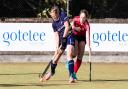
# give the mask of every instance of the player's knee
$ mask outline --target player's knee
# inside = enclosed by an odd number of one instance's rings
[[[74,52],[72,54],[73,59],[74,58],[78,55]]]
[[[77,55],[72,55],[73,58],[77,57],[75,56]]]
[[[65,50],[66,48],[66,46],[61,46],[60,48],[61,50]]]
[[[64,50],[59,49],[57,52],[57,54],[62,55],[64,51]]]

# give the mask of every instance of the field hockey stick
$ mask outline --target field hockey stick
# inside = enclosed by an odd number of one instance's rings
[[[89,47],[89,81],[93,80],[91,79],[92,77],[92,69],[91,56],[91,49]]]

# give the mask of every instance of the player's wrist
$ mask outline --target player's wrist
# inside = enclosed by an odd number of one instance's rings
[[[76,27],[76,31],[80,32],[81,31],[82,31],[81,27]]]
[[[80,30],[79,27],[76,27],[76,30],[79,31]]]
[[[62,40],[62,44],[65,44],[67,41],[67,37],[63,37]]]
[[[61,45],[61,49],[64,50],[66,49],[67,41],[67,37],[63,37],[62,40]]]
[[[62,37],[62,42],[66,40],[66,37]]]

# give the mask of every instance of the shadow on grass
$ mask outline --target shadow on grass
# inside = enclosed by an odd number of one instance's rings
[[[57,84],[53,83],[48,83],[50,84],[44,83],[45,84],[41,83],[13,83],[15,84],[7,83],[9,84],[0,83],[0,87],[16,87],[29,86],[38,86],[42,87],[53,86],[60,86],[67,85],[71,85],[70,83],[55,83]],[[112,80],[106,79],[96,79],[94,80],[90,80],[92,81],[86,80],[78,80],[78,82],[91,82],[89,83],[94,82],[112,82],[110,81],[119,82],[128,82],[128,79],[110,79]],[[51,80],[54,81],[68,81],[66,80]],[[77,84],[79,83],[74,83],[73,85],[76,84]]]
[[[128,82],[128,79],[96,79],[92,80],[91,81],[89,80],[79,80],[77,81],[88,82],[105,82],[109,81],[120,82]]]
[[[68,84],[45,84],[33,83],[23,83],[25,84],[19,83],[21,84],[0,84],[0,87],[15,87],[28,86],[40,86],[44,87],[51,86],[57,86],[66,85],[70,85]]]
[[[9,73],[11,74],[7,73],[9,74],[5,73],[7,74],[0,74],[1,75],[29,75],[38,74],[40,73]]]

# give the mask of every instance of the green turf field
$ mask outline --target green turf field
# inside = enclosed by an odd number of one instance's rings
[[[41,83],[39,80],[38,75],[41,70],[45,67],[47,63],[1,63],[0,66],[0,89],[128,89],[128,64],[117,64],[119,63],[113,64],[115,63],[107,64],[103,63],[97,64],[92,64],[92,70],[93,68],[92,77],[92,82],[90,82],[88,81],[89,77],[89,65],[84,63],[81,67],[78,73],[78,80],[77,82],[73,84],[69,84],[68,81],[68,74],[64,64],[62,63],[58,64],[56,75],[49,80],[49,81]]]

